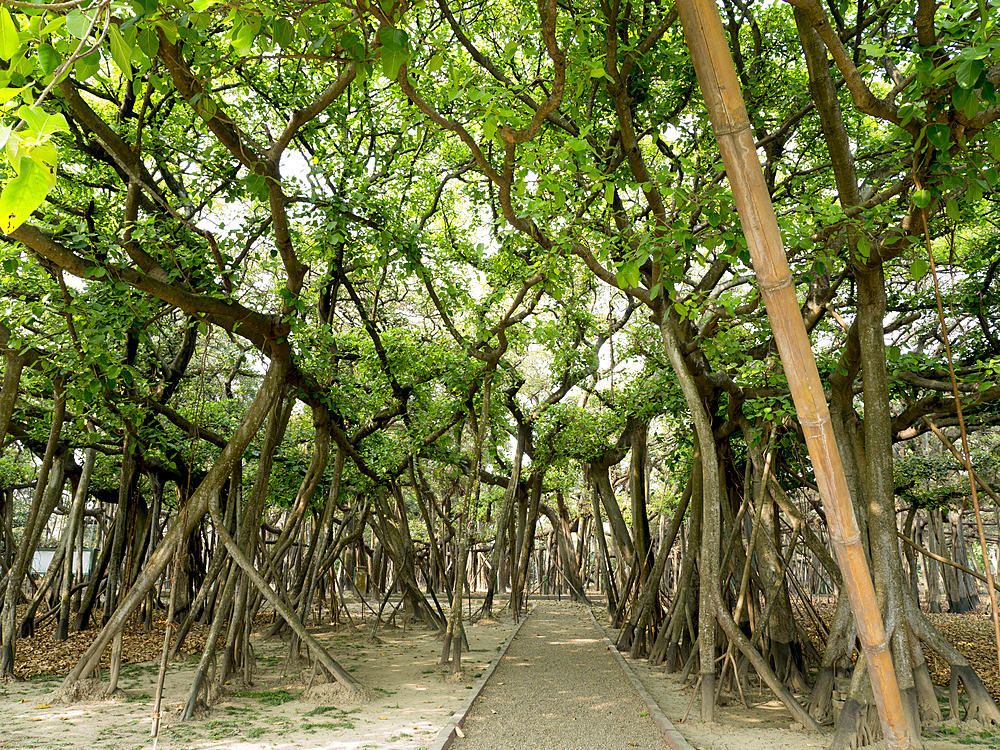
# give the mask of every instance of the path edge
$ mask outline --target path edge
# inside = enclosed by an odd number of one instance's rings
[[[447,750],[452,744],[456,738],[458,729],[462,726],[475,701],[482,692],[486,684],[511,646],[513,640],[517,636],[531,612],[533,607],[521,619],[502,647],[497,656],[483,674],[469,696],[463,701],[444,727],[439,731],[432,743],[428,746],[428,750]]]
[[[661,732],[671,750],[695,750],[665,715],[658,704],[642,683],[618,649],[609,637],[605,629],[597,620],[592,610],[588,607],[588,612],[595,626],[600,633],[608,649],[614,656],[616,660],[630,682],[647,706],[650,716]]]

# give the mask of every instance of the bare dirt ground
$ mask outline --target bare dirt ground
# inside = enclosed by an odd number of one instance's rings
[[[454,682],[439,668],[441,642],[425,629],[378,628],[378,641],[371,640],[371,626],[311,629],[340,663],[373,692],[374,698],[362,705],[345,699],[334,686],[320,685],[307,690],[312,674],[308,662],[287,663],[287,645],[280,639],[254,642],[258,671],[251,686],[228,687],[231,692],[194,720],[181,723],[179,718],[199,655],[193,655],[169,665],[164,696],[162,725],[156,747],[165,750],[332,750],[363,748],[386,750],[426,748],[472,687],[476,677],[487,668],[514,627],[508,619],[467,626],[471,651],[463,656],[465,679]],[[62,704],[52,698],[61,678],[54,674],[36,674],[26,681],[0,685],[0,747],[10,750],[80,748],[99,750],[137,750],[155,747],[149,731],[158,667],[156,660],[123,666],[120,694],[111,699]],[[24,645],[44,650],[41,633]],[[150,643],[162,643],[162,631],[146,634]]]

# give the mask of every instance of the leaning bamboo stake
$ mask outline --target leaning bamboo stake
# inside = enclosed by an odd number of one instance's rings
[[[713,0],[680,0],[677,6],[694,65],[719,146],[758,281],[812,461],[838,559],[864,651],[876,704],[889,750],[908,750],[912,747],[888,643],[835,439],[822,385],[802,319],[775,215],[757,156],[739,83],[718,12]]]

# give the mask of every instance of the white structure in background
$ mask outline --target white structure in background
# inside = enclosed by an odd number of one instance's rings
[[[51,562],[56,552],[56,548],[37,548],[32,559],[31,568],[32,572],[39,575],[46,573]],[[92,569],[95,550],[85,548],[82,552],[82,571],[80,564],[81,560],[79,551],[75,551],[73,557],[73,567],[75,575],[88,575]]]

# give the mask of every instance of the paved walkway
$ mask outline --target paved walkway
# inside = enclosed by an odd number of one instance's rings
[[[539,603],[529,616],[464,722],[464,738],[456,738],[452,747],[473,750],[611,750],[637,748],[657,750],[668,747],[642,701],[603,642],[583,607],[569,604]]]

